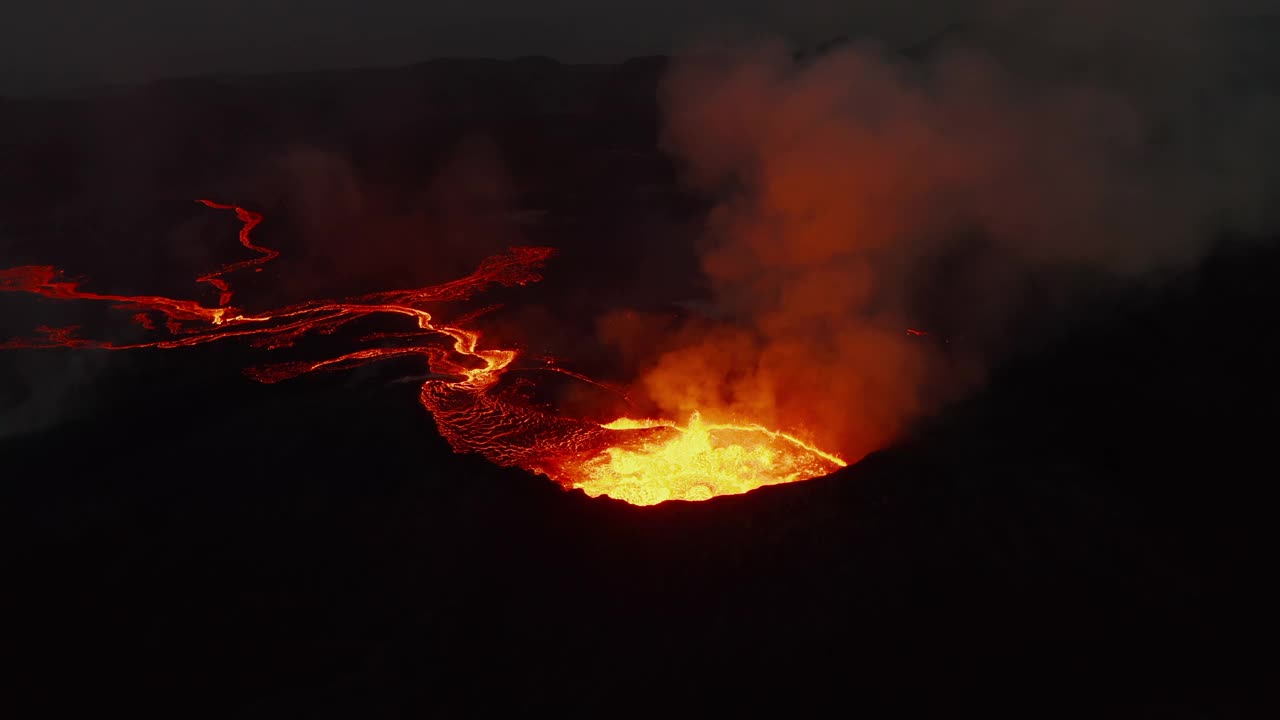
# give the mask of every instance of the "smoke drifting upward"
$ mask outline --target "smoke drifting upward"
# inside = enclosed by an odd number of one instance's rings
[[[357,170],[350,158],[337,152],[295,145],[254,164],[245,182],[252,194],[282,207],[304,241],[304,256],[284,285],[299,296],[339,292],[361,281],[375,287],[390,283],[408,285],[435,282],[464,274],[485,258],[510,246],[525,244],[513,212],[509,177],[494,141],[482,135],[473,135],[445,144],[426,176],[380,182]]]
[[[642,387],[662,412],[679,417],[698,409],[804,432],[853,461],[888,441],[927,406],[923,388],[938,377],[937,346],[909,335],[926,270],[957,250],[959,239],[981,237],[982,253],[998,255],[1019,274],[1067,266],[1124,275],[1178,267],[1197,258],[1221,229],[1264,230],[1269,168],[1254,159],[1277,138],[1273,98],[1235,84],[1231,90],[1202,65],[1180,77],[1169,45],[1154,40],[1168,75],[1157,85],[1144,72],[1142,46],[1123,45],[1126,72],[1117,72],[1102,44],[1058,38],[1036,57],[1016,34],[980,33],[982,53],[969,48],[970,29],[957,29],[907,58],[867,45],[847,45],[805,59],[776,44],[693,55],[675,62],[663,87],[666,148],[679,160],[693,189],[714,199],[700,254],[715,306],[643,362]],[[1011,283],[973,277],[982,297],[971,313],[998,317],[1018,301]],[[629,314],[605,317],[601,334],[621,347],[644,347],[645,324]],[[1203,64],[1208,41],[1182,39],[1180,47],[1195,47]],[[1082,32],[1100,27],[1086,20]]]

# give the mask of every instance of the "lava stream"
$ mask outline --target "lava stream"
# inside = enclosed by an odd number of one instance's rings
[[[355,320],[374,315],[398,315],[412,320],[414,331],[376,334],[367,339],[398,339],[406,345],[365,348],[322,360],[285,362],[247,369],[246,374],[261,382],[271,383],[314,372],[352,368],[382,359],[411,356],[424,358],[432,374],[421,386],[419,401],[433,416],[440,432],[456,452],[474,452],[499,465],[522,467],[594,497],[604,495],[642,506],[675,499],[698,500],[829,474],[846,462],[792,435],[758,425],[708,422],[695,412],[683,426],[671,421],[620,419],[606,424],[556,415],[533,405],[498,381],[519,365],[517,350],[482,348],[480,333],[457,324],[438,323],[426,309],[426,305],[468,299],[493,285],[518,286],[541,280],[537,271],[554,251],[544,247],[518,247],[486,259],[472,275],[435,286],[370,294],[341,300],[317,300],[253,313],[231,305],[232,294],[226,275],[275,260],[279,252],[253,243],[251,233],[263,220],[260,214],[232,205],[200,200],[206,207],[233,211],[241,223],[239,241],[259,257],[228,264],[196,279],[219,291],[217,306],[159,296],[128,296],[87,292],[52,266],[25,266],[0,271],[0,292],[30,293],[50,299],[101,302],[133,314],[132,319],[148,333],[167,333],[158,339],[123,343],[79,337],[76,327],[37,327],[38,337],[0,341],[0,348],[86,348],[108,350],[182,347],[240,337],[256,346],[272,349],[292,346],[306,334],[333,332]],[[542,366],[586,382],[595,382],[571,371]],[[163,331],[157,328],[154,316],[164,317]]]

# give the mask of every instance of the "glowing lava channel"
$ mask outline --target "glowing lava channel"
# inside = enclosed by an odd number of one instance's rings
[[[133,314],[132,319],[148,333],[166,332],[167,336],[124,344],[79,337],[76,327],[37,327],[40,337],[0,341],[0,348],[83,348],[107,350],[184,347],[231,338],[245,338],[255,346],[271,349],[290,347],[308,333],[330,334],[356,319],[383,313],[411,318],[415,331],[369,335],[366,340],[395,340],[403,344],[362,349],[328,359],[288,362],[247,369],[245,374],[266,384],[314,372],[353,368],[376,360],[413,355],[424,358],[433,375],[422,384],[419,400],[433,416],[440,432],[457,453],[477,453],[498,465],[522,467],[594,497],[607,496],[642,506],[670,500],[700,500],[824,475],[846,465],[842,459],[788,434],[753,424],[711,423],[695,412],[683,427],[671,421],[621,419],[605,424],[556,415],[535,406],[499,382],[506,373],[549,369],[589,383],[594,381],[572,372],[541,364],[535,368],[521,367],[516,349],[481,349],[478,331],[436,321],[425,305],[467,299],[493,285],[516,286],[540,280],[537,270],[554,251],[544,247],[518,247],[485,260],[472,275],[440,285],[365,295],[339,300],[316,300],[252,314],[230,305],[232,293],[224,275],[273,261],[280,253],[253,243],[249,235],[263,221],[260,213],[201,199],[206,207],[233,211],[241,223],[240,243],[260,256],[231,264],[196,279],[218,290],[217,306],[159,296],[123,296],[84,291],[52,266],[29,266],[0,270],[0,292],[29,293],[57,300],[102,302]],[[163,330],[157,328],[155,315],[164,317]]]

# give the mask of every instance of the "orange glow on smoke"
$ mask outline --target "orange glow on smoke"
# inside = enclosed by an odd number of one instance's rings
[[[159,296],[125,296],[88,292],[51,266],[29,266],[0,270],[0,292],[24,292],[52,299],[104,302],[128,313],[148,333],[166,333],[160,338],[122,344],[80,337],[76,327],[37,329],[41,336],[2,342],[0,348],[84,348],[110,350],[183,347],[239,337],[267,350],[289,347],[308,334],[329,334],[358,319],[376,315],[397,315],[411,320],[416,331],[374,334],[364,339],[383,341],[383,346],[366,348],[326,359],[280,363],[247,369],[246,374],[260,382],[271,383],[318,371],[348,369],[382,359],[412,356],[424,358],[432,374],[421,386],[420,402],[433,416],[440,432],[457,453],[476,453],[501,466],[518,466],[595,497],[604,495],[642,506],[675,499],[698,500],[824,475],[846,465],[843,460],[791,435],[758,425],[707,422],[695,411],[683,426],[667,421],[621,419],[605,424],[558,415],[529,403],[502,381],[512,374],[552,370],[588,383],[594,381],[564,369],[523,362],[518,350],[483,348],[478,331],[438,321],[425,306],[468,299],[493,285],[517,286],[540,280],[537,271],[554,252],[545,247],[518,247],[485,260],[472,275],[439,285],[332,300],[314,300],[269,311],[251,312],[231,305],[232,293],[223,276],[274,260],[279,252],[253,244],[250,235],[263,216],[236,206],[200,200],[207,207],[234,211],[241,224],[239,241],[260,257],[229,264],[197,279],[219,291],[217,307]],[[163,317],[163,331],[154,322]]]

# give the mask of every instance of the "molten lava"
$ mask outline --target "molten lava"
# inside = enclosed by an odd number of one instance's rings
[[[622,430],[660,428],[666,437],[643,440],[637,444],[609,447],[580,467],[583,479],[573,481],[572,486],[593,497],[605,495],[639,505],[650,505],[673,499],[697,501],[720,495],[744,493],[762,486],[791,482],[827,474],[846,465],[844,461],[790,435],[759,426],[707,423],[695,411],[684,428],[666,421],[638,421],[625,418],[603,425],[608,429]]]
[[[426,307],[467,299],[493,285],[516,286],[540,280],[537,270],[553,252],[550,248],[518,247],[485,260],[472,275],[439,285],[331,300],[314,300],[273,310],[251,312],[231,305],[232,293],[224,275],[272,261],[279,252],[253,244],[250,235],[263,216],[236,206],[200,200],[207,207],[234,211],[241,224],[239,242],[260,256],[230,264],[196,279],[219,291],[217,306],[159,296],[128,296],[88,292],[51,266],[29,266],[0,270],[0,292],[25,292],[52,299],[104,302],[127,312],[146,333],[166,332],[166,336],[125,344],[79,337],[76,327],[38,328],[39,337],[0,342],[0,348],[85,348],[111,350],[184,347],[231,338],[245,338],[255,346],[271,349],[290,347],[311,333],[329,334],[358,319],[376,315],[398,315],[414,321],[415,331],[367,336],[384,344],[321,360],[288,362],[247,369],[245,374],[267,384],[314,372],[351,368],[382,359],[411,356],[424,357],[432,375],[422,383],[419,401],[433,416],[441,434],[456,452],[474,452],[499,465],[522,467],[594,497],[604,495],[642,506],[670,500],[699,500],[825,475],[845,465],[844,461],[792,435],[757,425],[708,422],[695,412],[684,426],[668,421],[620,419],[606,424],[560,416],[535,406],[503,379],[517,373],[552,370],[586,382],[594,382],[573,372],[543,364],[524,365],[517,350],[482,348],[478,331],[461,327],[465,320],[442,324]],[[157,315],[164,319],[162,332],[156,325]]]

